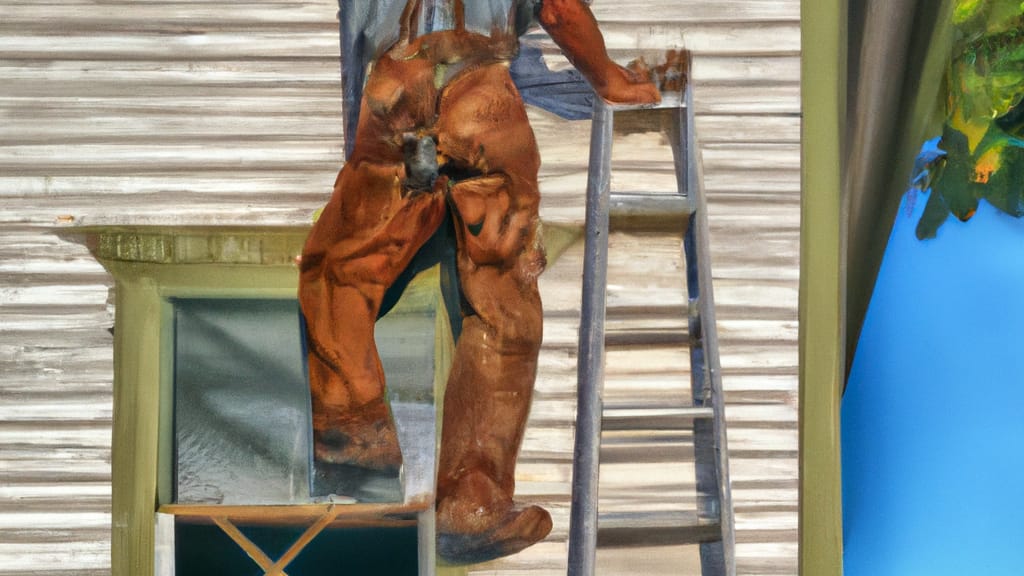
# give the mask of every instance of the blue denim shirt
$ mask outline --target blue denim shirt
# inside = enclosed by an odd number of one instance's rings
[[[379,55],[397,41],[400,17],[406,6],[406,0],[340,0],[342,16],[354,30],[359,30],[365,42],[363,48],[368,56],[374,57]],[[534,22],[535,7],[541,0],[464,0],[466,28],[488,36],[494,28],[515,32],[517,36],[522,35]],[[421,0],[419,22],[419,34],[451,29],[454,25],[452,0]]]

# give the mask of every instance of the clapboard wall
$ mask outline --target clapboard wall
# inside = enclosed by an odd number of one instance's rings
[[[336,5],[330,0],[208,2],[183,0],[6,0],[0,7],[0,574],[109,574],[110,443],[112,383],[112,281],[84,248],[58,239],[54,229],[87,224],[302,224],[326,200],[342,158]],[[593,6],[616,58],[685,45],[695,52],[695,100],[709,197],[724,382],[727,392],[740,574],[796,574],[797,436],[796,310],[799,209],[799,0],[595,0]],[[564,573],[568,465],[580,251],[577,245],[552,267],[542,285],[549,318],[535,413],[521,459],[521,493],[548,504],[556,513],[555,537],[532,552],[488,566],[482,573]],[[569,124],[532,110],[544,160],[542,218],[565,223],[582,222],[588,125]],[[625,277],[648,273],[659,250],[671,260],[674,247],[622,237],[615,247],[628,256],[612,263]],[[621,316],[644,318],[644,302],[627,290],[610,295]],[[601,554],[607,573],[635,574],[630,554]],[[630,369],[609,358],[609,378],[630,379]],[[664,162],[646,167],[664,175],[672,168]],[[677,296],[666,296],[668,307],[683,305]]]

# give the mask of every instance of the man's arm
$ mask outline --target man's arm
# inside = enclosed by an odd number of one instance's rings
[[[538,12],[538,19],[540,23],[573,64],[587,79],[602,98],[613,103],[654,103],[660,101],[660,94],[654,84],[617,64],[609,58],[603,38],[593,14],[582,0],[542,0]]]

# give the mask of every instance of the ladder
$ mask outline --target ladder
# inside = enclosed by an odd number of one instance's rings
[[[665,94],[661,103],[653,107],[610,105],[595,97],[591,140],[586,208],[584,268],[578,362],[578,399],[571,506],[568,575],[591,576],[595,573],[597,547],[637,547],[698,543],[703,576],[735,576],[734,531],[726,445],[726,432],[709,257],[708,228],[698,150],[695,143],[691,86],[688,81],[681,94]],[[609,216],[623,217],[676,218],[679,227],[685,227],[683,246],[688,303],[688,337],[692,397],[683,407],[643,409],[603,407],[603,397]],[[602,430],[642,429],[683,430],[692,425],[698,509],[693,513],[600,513],[598,509],[599,460]],[[667,130],[673,153],[677,194],[610,193],[612,139],[615,114],[625,111],[645,115],[647,110],[673,115]]]

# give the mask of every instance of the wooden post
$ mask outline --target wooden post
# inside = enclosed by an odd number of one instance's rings
[[[147,576],[153,573],[155,546],[155,509],[157,502],[157,468],[159,427],[161,306],[155,282],[145,277],[131,278],[117,271],[122,267],[106,263],[117,278],[115,336],[115,370],[112,455],[112,576]]]
[[[842,547],[839,426],[839,400],[845,369],[844,317],[842,295],[845,284],[841,253],[842,248],[840,159],[843,122],[845,118],[846,2],[842,0],[803,0],[801,6],[802,46],[814,48],[803,51],[802,76],[802,101],[803,107],[802,150],[801,255],[799,331],[800,411],[800,573],[806,576],[838,576],[842,574]]]

